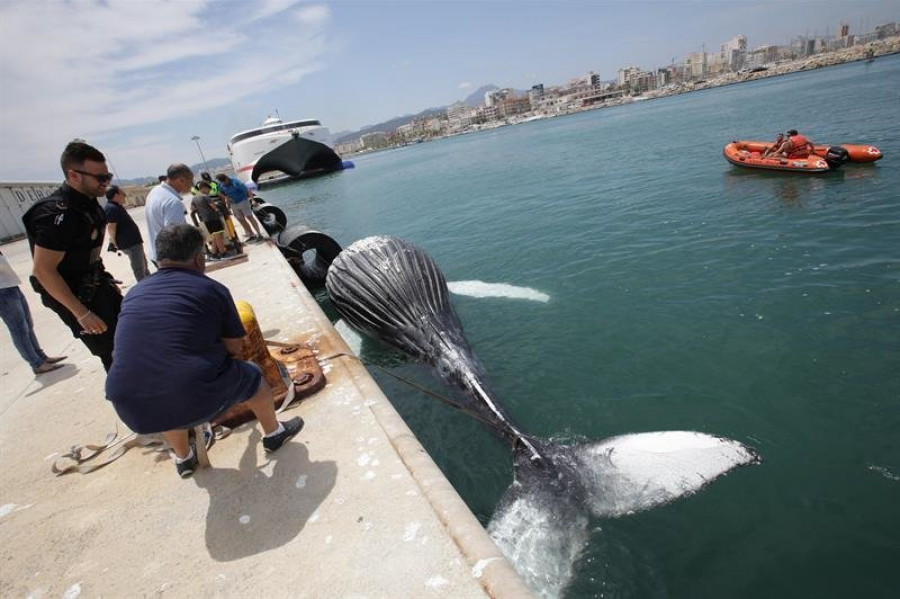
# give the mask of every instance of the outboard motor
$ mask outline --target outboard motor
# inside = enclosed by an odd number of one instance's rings
[[[849,153],[845,148],[839,146],[832,146],[827,149],[824,159],[831,170],[835,170],[850,160]]]

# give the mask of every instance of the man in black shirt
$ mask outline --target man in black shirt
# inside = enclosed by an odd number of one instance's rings
[[[104,207],[107,223],[111,251],[123,251],[129,258],[131,267],[135,277],[138,282],[150,274],[147,261],[143,247],[143,240],[138,227],[124,206],[126,195],[124,190],[116,185],[112,185],[106,192],[107,203]]]
[[[109,173],[103,154],[85,142],[73,141],[67,145],[61,157],[61,165],[65,178],[63,185],[48,197],[38,201],[22,216],[34,260],[32,285],[40,295],[43,304],[53,310],[72,331],[74,336],[81,339],[93,354],[99,357],[107,371],[111,367],[114,334],[122,299],[120,291],[104,267],[100,256],[102,248],[106,217],[96,198],[104,193],[113,176]]]

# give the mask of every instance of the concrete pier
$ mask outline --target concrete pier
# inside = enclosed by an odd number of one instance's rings
[[[245,424],[210,449],[211,468],[198,471],[192,479],[180,480],[168,456],[137,447],[105,468],[89,473],[54,477],[52,462],[73,445],[102,442],[110,431],[129,434],[103,395],[105,375],[101,364],[40,301],[27,283],[32,261],[24,239],[1,247],[22,280],[42,347],[51,355],[68,355],[65,367],[36,378],[3,331],[0,339],[0,597],[250,597],[527,597],[531,594],[361,364],[355,358],[271,241],[247,247],[248,261],[210,272],[210,276],[228,286],[235,299],[251,302],[267,340],[308,343],[315,350],[327,379],[327,387],[283,413],[282,420],[300,414],[307,423],[301,434],[272,456],[265,456],[257,423]],[[127,285],[135,284],[126,258],[103,252],[107,268]],[[143,230],[143,208],[130,211]]]

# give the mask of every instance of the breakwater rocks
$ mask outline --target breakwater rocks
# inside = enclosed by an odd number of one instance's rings
[[[727,73],[702,81],[673,84],[665,88],[646,92],[640,97],[647,98],[662,97],[739,83],[759,79],[821,68],[856,61],[865,60],[869,51],[876,57],[900,53],[900,35],[835,51],[822,53],[811,57],[776,64],[762,71],[752,72]],[[626,98],[616,103],[627,103],[632,98]]]

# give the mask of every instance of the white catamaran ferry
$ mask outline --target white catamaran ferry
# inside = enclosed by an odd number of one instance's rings
[[[340,170],[345,167],[340,157],[332,148],[332,140],[329,130],[317,120],[308,119],[284,122],[279,118],[269,116],[259,128],[239,132],[230,139],[228,147],[234,171],[243,182],[266,180],[287,176],[303,178]]]

